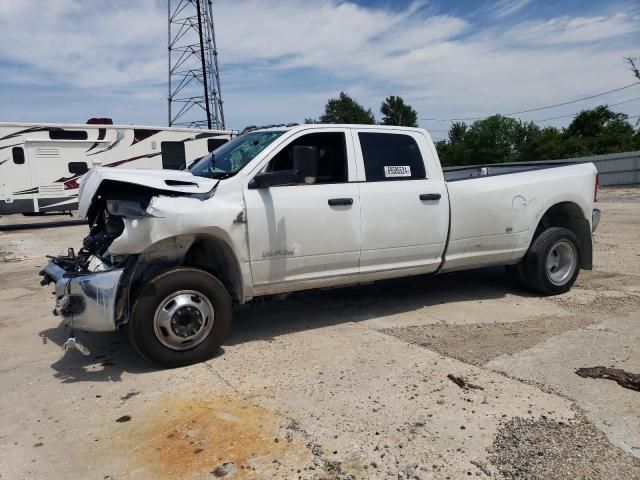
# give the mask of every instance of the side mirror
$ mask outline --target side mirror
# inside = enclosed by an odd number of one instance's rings
[[[294,170],[285,170],[281,171],[267,172],[256,174],[248,184],[248,188],[251,189],[268,188],[274,186],[294,185],[298,183],[300,177],[298,171]]]
[[[292,146],[293,156],[293,169],[298,171],[300,175],[300,180],[308,184],[314,184],[316,180],[318,172],[318,158],[319,156],[317,147],[313,146]]]

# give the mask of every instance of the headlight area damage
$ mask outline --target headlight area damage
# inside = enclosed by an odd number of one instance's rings
[[[82,247],[76,252],[70,247],[66,255],[50,256],[48,265],[40,272],[42,276],[41,285],[45,286],[55,281],[56,304],[53,314],[63,318],[66,325],[80,330],[101,332],[114,330],[127,321],[129,297],[128,292],[135,274],[138,255],[134,254],[114,255],[109,252],[110,245],[125,232],[125,221],[138,221],[144,218],[158,216],[148,212],[152,200],[167,197],[189,197],[201,200],[214,196],[215,186],[208,193],[189,193],[165,190],[112,180],[103,180],[96,191],[85,214],[90,228],[89,234],[84,238]]]

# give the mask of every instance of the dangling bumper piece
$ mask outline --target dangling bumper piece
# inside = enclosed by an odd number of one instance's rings
[[[116,331],[116,305],[118,289],[123,270],[117,268],[85,273],[68,272],[52,259],[41,273],[43,277],[41,284],[46,285],[55,282],[56,305],[53,311],[54,315],[61,316],[71,328],[87,331],[100,332]]]

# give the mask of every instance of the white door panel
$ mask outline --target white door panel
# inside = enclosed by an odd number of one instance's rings
[[[448,222],[448,202],[446,189],[443,182],[425,179],[415,180],[364,183],[360,183],[362,245],[361,252],[361,272],[366,273],[377,270],[416,267],[426,267],[426,271],[437,269],[440,263],[447,234]],[[441,195],[439,200],[421,200],[420,196],[425,194]]]
[[[254,285],[260,285],[312,279],[358,273],[360,238],[359,224],[360,206],[357,183],[341,183],[274,187],[261,189],[246,189],[245,194],[251,262]],[[354,202],[350,205],[329,206],[329,199],[343,199],[350,198]]]
[[[362,174],[360,186],[362,244],[361,249],[360,270],[362,274],[386,270],[417,268],[426,273],[434,271],[439,267],[447,238],[449,217],[448,196],[446,186],[437,168],[426,138],[421,133],[402,130],[378,129],[372,128],[353,130],[353,138],[358,169]],[[367,167],[360,141],[360,133],[412,137],[415,146],[407,157],[407,150],[398,149],[399,155],[384,148],[396,142],[390,137],[388,142],[382,136],[378,139],[383,142],[373,149],[368,166],[373,178],[366,178]],[[420,155],[424,164],[424,174],[427,178],[406,179],[397,177],[404,177],[412,171],[405,160],[413,159],[414,176],[420,176],[419,169]],[[416,148],[419,152],[416,162]]]
[[[333,140],[327,139],[328,143],[323,143],[317,131],[299,131],[265,158],[257,171],[284,165],[285,153],[290,145],[304,143],[306,137],[312,145],[319,145],[319,178],[326,174],[333,175],[334,168],[324,168],[334,164],[338,138],[342,138],[346,170],[337,171],[334,183],[319,183],[308,185],[283,186],[259,189],[245,189],[251,265],[254,285],[271,287],[277,284],[318,280],[330,277],[358,274],[360,245],[360,204],[358,184],[354,182],[356,173],[352,141],[348,129],[341,127],[322,129],[321,135],[333,135]],[[348,200],[349,204],[329,205],[337,199]],[[324,182],[332,181],[325,177]]]

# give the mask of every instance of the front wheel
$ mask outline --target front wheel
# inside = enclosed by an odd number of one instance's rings
[[[231,300],[225,288],[219,280],[209,273],[193,268],[176,268],[164,272],[154,278],[142,289],[133,306],[131,318],[127,326],[128,335],[133,345],[143,357],[152,363],[162,367],[170,368],[194,364],[208,359],[215,355],[228,332],[231,324],[232,312]]]
[[[580,257],[580,252],[577,238],[573,232],[565,228],[551,227],[540,234],[533,242],[522,263],[523,274],[529,286],[545,295],[553,295],[566,292],[572,287],[579,273]]]

